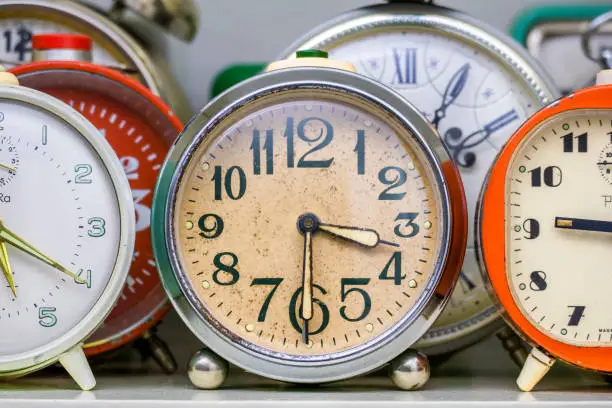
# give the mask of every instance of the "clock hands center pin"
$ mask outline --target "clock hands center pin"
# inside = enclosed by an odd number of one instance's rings
[[[9,244],[14,247],[65,274],[73,278],[80,283],[85,283],[87,282],[73,273],[56,261],[46,255],[29,243],[7,228],[0,219],[0,242]],[[6,258],[8,261],[8,256]]]

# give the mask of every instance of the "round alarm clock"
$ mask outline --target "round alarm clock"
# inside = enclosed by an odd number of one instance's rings
[[[79,33],[93,38],[93,63],[120,70],[142,83],[163,99],[186,121],[192,113],[178,85],[163,66],[155,62],[150,54],[156,50],[147,50],[130,34],[102,13],[74,0],[0,0],[0,30],[2,34],[0,41],[0,63],[7,67],[11,67],[32,61],[32,39],[34,34],[59,33]],[[187,18],[184,14],[187,8],[179,7],[166,7],[174,1],[156,2],[147,6],[141,1],[113,1],[113,10],[107,10],[110,16],[119,17],[125,15],[124,11],[131,10],[146,17],[155,22],[178,28],[186,26],[177,21],[190,21],[195,24],[197,20],[196,13]],[[102,6],[101,2],[94,2],[94,6]],[[173,31],[180,35],[180,31]]]
[[[134,209],[128,182],[121,165],[114,152],[95,127],[76,111],[56,98],[18,84],[14,75],[2,72],[0,88],[0,189],[0,267],[3,283],[0,289],[0,377],[13,377],[23,375],[59,361],[83,390],[94,388],[95,382],[81,345],[104,320],[119,297],[131,263],[135,233]]]
[[[472,226],[478,193],[490,164],[505,141],[520,124],[543,104],[551,101],[556,93],[550,80],[534,61],[519,45],[499,31],[458,11],[416,1],[404,1],[361,8],[347,12],[315,28],[296,41],[281,56],[294,58],[296,50],[312,48],[325,49],[331,57],[352,62],[358,72],[389,86],[415,105],[436,128],[459,168],[466,192],[470,222]],[[417,346],[429,354],[444,355],[478,341],[501,327],[501,320],[489,297],[480,277],[472,243],[473,231],[470,227],[467,253],[458,284],[449,303],[432,329],[423,338]]]
[[[479,233],[477,237],[483,275],[490,281],[491,292],[500,303],[506,321],[534,347],[517,381],[519,388],[528,392],[538,383],[557,358],[586,369],[611,373],[608,354],[612,352],[612,331],[605,313],[610,279],[605,271],[609,254],[609,234],[612,230],[612,124],[611,119],[612,101],[611,71],[602,71],[598,77],[598,85],[575,92],[539,111],[523,124],[504,147],[494,164],[483,188],[478,219]]]
[[[183,320],[209,349],[197,354],[190,364],[190,379],[201,388],[216,388],[226,377],[225,359],[249,371],[271,378],[297,383],[318,383],[344,379],[374,370],[394,359],[390,375],[400,388],[419,388],[429,377],[426,357],[409,349],[434,321],[451,292],[464,254],[467,232],[464,196],[458,173],[435,131],[418,111],[393,91],[365,77],[348,71],[352,65],[326,59],[326,53],[312,50],[302,52],[298,60],[273,63],[267,73],[246,81],[212,101],[183,131],[166,160],[159,179],[153,204],[152,225],[154,251],[166,290]]]
[[[119,72],[102,66],[79,61],[65,61],[71,57],[78,58],[82,53],[92,51],[73,48],[83,42],[88,42],[88,37],[72,35],[50,34],[33,36],[34,59],[53,58],[58,54],[62,61],[39,61],[19,66],[12,70],[22,85],[47,93],[67,103],[76,109],[100,130],[117,154],[129,181],[136,211],[136,246],[129,277],[116,306],[103,325],[85,344],[86,355],[94,355],[111,350],[144,336],[147,354],[155,357],[165,372],[175,372],[176,364],[165,344],[150,332],[170,308],[159,278],[151,249],[150,226],[151,203],[157,176],[170,145],[182,129],[182,124],[169,108],[160,99],[139,83]]]

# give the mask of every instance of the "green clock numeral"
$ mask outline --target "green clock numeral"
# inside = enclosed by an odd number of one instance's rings
[[[393,280],[395,285],[397,286],[401,285],[401,281],[405,279],[406,275],[401,275],[402,263],[402,254],[400,251],[396,251],[389,260],[380,274],[379,277],[380,280]],[[389,273],[391,270],[391,268],[393,268],[393,275],[389,277]]]
[[[274,148],[273,131],[270,129],[265,131],[265,140],[263,146],[263,150],[265,150],[266,154],[265,160],[266,174],[272,175],[274,171]],[[260,131],[256,129],[253,132],[253,139],[250,147],[253,152],[253,173],[256,175],[260,175],[262,166],[261,159],[261,149],[262,151]]]
[[[358,316],[354,318],[347,316],[346,311],[347,306],[342,306],[340,309],[340,313],[341,317],[350,322],[355,322],[363,320],[370,312],[372,304],[371,299],[367,292],[363,289],[355,287],[345,290],[345,286],[349,286],[368,285],[370,278],[341,278],[341,301],[344,302],[347,297],[351,292],[355,292],[362,296],[364,305],[362,313]]]
[[[78,164],[74,166],[75,176],[75,183],[80,184],[91,184],[92,180],[88,177],[92,174],[92,166],[88,164]]]
[[[302,333],[302,328],[297,318],[301,318],[301,303],[298,307],[298,299],[301,299],[303,288],[299,288],[293,295],[289,304],[289,315],[290,321],[293,327],[298,333]],[[313,297],[313,304],[319,307],[321,314],[321,323],[318,328],[314,328],[309,327],[309,335],[315,335],[320,333],[325,330],[329,323],[329,319],[330,315],[329,310],[325,303],[318,299]],[[323,295],[327,295],[327,291],[318,285],[314,284],[313,289],[320,291]],[[316,309],[314,309],[315,317],[316,315]]]
[[[104,236],[106,231],[105,228],[105,221],[103,218],[97,217],[93,217],[88,220],[88,224],[92,227],[88,230],[88,235],[91,237],[98,238]]]
[[[358,175],[365,175],[365,131],[361,129],[357,131],[357,143],[353,151],[357,153],[357,171]]]
[[[296,127],[298,138],[309,144],[318,143],[307,152],[298,160],[297,168],[329,168],[334,160],[333,157],[326,160],[317,160],[307,159],[307,157],[316,152],[323,149],[331,143],[334,137],[334,130],[332,125],[324,119],[316,117],[309,117],[300,121]],[[287,139],[287,168],[295,168],[294,127],[294,117],[287,117],[285,135]],[[314,122],[318,122],[325,128],[321,130],[319,135],[313,138],[309,138],[306,131],[307,126],[314,126]]]
[[[56,325],[57,321],[57,317],[55,316],[56,308],[54,307],[39,307],[39,324],[44,327],[52,327]]]
[[[402,168],[395,166],[389,166],[381,169],[378,175],[378,178],[381,183],[390,186],[381,192],[378,199],[381,200],[402,200],[406,196],[407,192],[390,192],[405,184],[407,180],[407,174]]]
[[[224,286],[229,286],[234,284],[238,281],[240,276],[239,271],[235,268],[238,263],[238,257],[234,253],[228,252],[223,252],[217,254],[214,258],[213,263],[218,269],[215,270],[212,276],[215,283]],[[229,256],[231,259],[231,264],[229,265],[223,263],[225,257],[226,260]],[[223,273],[224,280],[222,281],[219,275]],[[229,280],[225,279],[228,274],[232,277]]]
[[[233,166],[228,169],[224,178],[222,174],[223,170],[221,166],[215,166],[213,177],[211,179],[214,183],[215,188],[214,189],[215,200],[222,200],[223,190],[224,190],[228,197],[233,200],[239,200],[245,194],[247,186],[247,179],[244,170],[238,166]],[[238,188],[236,189],[233,181],[236,179],[233,174],[237,174]]]
[[[414,213],[410,212],[404,213],[402,212],[397,215],[395,221],[407,221],[404,223],[399,223],[395,225],[394,230],[395,234],[399,237],[404,238],[410,238],[415,236],[419,233],[420,229],[419,225],[414,221],[420,213]],[[403,227],[406,230],[402,230]]]
[[[92,273],[91,269],[88,269],[84,270],[81,267],[76,275],[79,279],[85,280],[85,283],[82,282],[75,279],[74,278],[75,283],[80,284],[86,284],[88,289],[92,287]],[[85,279],[83,279],[83,273],[85,273]]]
[[[269,285],[274,286],[266,298],[260,310],[258,317],[258,322],[264,322],[266,318],[267,312],[271,301],[276,291],[283,280],[283,278],[256,278],[252,280],[251,286],[260,285]]]

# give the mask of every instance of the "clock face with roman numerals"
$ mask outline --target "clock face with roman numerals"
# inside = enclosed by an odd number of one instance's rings
[[[386,113],[357,98],[320,90],[315,91],[284,91],[263,97],[233,113],[195,149],[179,178],[173,210],[173,244],[186,284],[196,299],[191,302],[225,336],[259,352],[271,355],[328,356],[374,342],[417,316],[413,309],[431,294],[432,277],[439,262],[448,226],[443,215],[442,187],[436,180],[434,165],[413,134]]]
[[[612,341],[612,325],[608,316],[609,289],[612,284],[612,275],[606,272],[609,264],[612,223],[612,185],[609,180],[612,167],[612,130],[609,111],[597,110],[575,110],[552,117],[530,133],[515,152],[506,174],[505,208],[506,216],[506,265],[507,277],[513,297],[521,311],[538,330],[561,342],[590,347],[609,346]]]
[[[340,26],[307,40],[303,48],[324,48],[331,57],[353,63],[358,72],[390,86],[418,108],[435,126],[460,170],[467,198],[470,225],[474,225],[474,217],[477,199],[485,176],[498,151],[521,123],[541,106],[542,101],[533,87],[533,79],[517,73],[507,59],[517,57],[509,54],[502,57],[491,47],[485,47],[471,39],[461,38],[442,29],[425,29],[417,24],[399,24],[387,15],[377,15],[375,24],[360,23],[357,18],[350,28],[339,34]],[[498,316],[484,287],[473,248],[474,236],[470,227],[466,256],[458,284],[446,308],[432,329],[419,344],[424,347],[442,344],[468,334],[492,322]],[[380,22],[389,19],[389,24]]]

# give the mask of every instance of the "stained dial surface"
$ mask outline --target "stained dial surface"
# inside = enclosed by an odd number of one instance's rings
[[[105,289],[113,272],[117,258],[121,231],[119,209],[114,185],[105,166],[96,151],[81,134],[59,117],[31,105],[3,100],[0,104],[0,146],[1,160],[10,160],[11,155],[5,155],[6,146],[13,146],[18,154],[19,162],[11,181],[0,187],[0,219],[3,223],[2,230],[7,229],[73,274],[78,275],[78,280],[70,276],[58,266],[52,266],[19,249],[15,245],[5,244],[14,282],[14,294],[4,264],[0,273],[0,359],[30,352],[49,344],[77,326],[90,311]],[[6,176],[10,170],[0,167],[1,177]],[[10,166],[10,161],[1,164]]]
[[[187,283],[197,300],[197,307],[225,333],[264,353],[280,352],[297,355],[325,355],[357,347],[391,330],[402,321],[425,294],[437,261],[446,226],[441,215],[440,192],[432,169],[421,148],[407,131],[397,129],[393,121],[377,112],[370,112],[359,102],[325,99],[320,91],[317,96],[267,100],[234,117],[232,125],[208,137],[193,154],[180,181],[174,212],[174,241]],[[296,226],[299,216],[313,212],[322,223],[375,230],[384,242],[370,249],[319,230],[312,234],[313,317],[309,322],[305,341],[302,314],[305,236]]]
[[[512,133],[540,104],[527,81],[517,76],[501,63],[499,57],[478,46],[436,33],[388,28],[383,30],[362,30],[357,36],[344,38],[339,42],[324,45],[332,57],[352,62],[359,72],[391,86],[422,111],[438,130],[460,170],[465,189],[471,226],[480,189],[485,176],[497,152]],[[481,279],[473,249],[473,229],[469,228],[468,249],[459,282],[449,303],[431,331],[424,339],[424,343],[437,342],[474,330],[496,315]]]
[[[507,174],[505,203],[507,240],[506,254],[508,279],[513,297],[527,318],[543,333],[562,342],[585,346],[608,346],[612,340],[612,323],[606,311],[610,305],[608,290],[612,284],[612,277],[607,272],[612,234],[612,184],[610,180],[612,149],[612,127],[608,111],[571,111],[552,118],[531,133],[519,147],[513,157]]]

